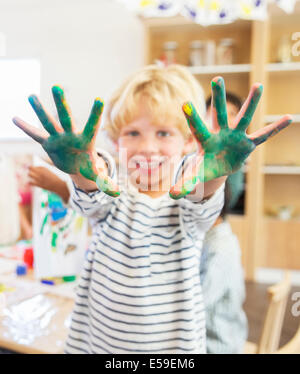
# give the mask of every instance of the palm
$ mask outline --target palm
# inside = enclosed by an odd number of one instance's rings
[[[52,135],[47,138],[42,144],[42,146],[45,150],[55,165],[61,170],[69,174],[80,174],[80,167],[89,171],[90,167],[87,163],[88,161],[92,161],[89,152],[88,144],[84,140],[82,134],[62,133],[63,134]]]
[[[78,133],[73,122],[70,111],[65,99],[63,90],[56,85],[52,89],[54,99],[62,129],[57,123],[46,111],[37,97],[33,95],[29,97],[29,101],[40,120],[43,126],[49,135],[45,135],[43,131],[33,127],[18,118],[13,119],[14,123],[35,140],[40,143],[51,159],[56,167],[66,173],[76,175],[80,174],[86,178],[97,183],[99,188],[109,195],[114,196],[119,195],[118,188],[108,176],[104,168],[97,168],[94,147],[95,138],[99,127],[101,114],[103,109],[103,104],[99,98],[95,100],[92,110],[84,130],[80,133]]]
[[[247,99],[236,118],[233,124],[229,127],[227,119],[226,96],[223,78],[217,77],[212,80],[212,129],[210,132],[206,125],[197,113],[192,103],[184,103],[183,110],[193,135],[197,141],[198,150],[195,159],[195,164],[191,173],[184,177],[174,186],[170,189],[170,196],[175,199],[183,197],[192,191],[198,182],[206,182],[210,180],[236,172],[242,165],[252,151],[259,145],[291,123],[291,117],[287,115],[283,117],[278,121],[257,131],[247,136],[246,131],[251,121],[262,93],[262,85],[258,84],[253,85]]]
[[[226,175],[228,175],[238,170],[243,164],[243,163],[255,147],[252,141],[243,133],[240,134],[230,128],[222,130],[216,134],[212,134],[209,140],[203,144],[204,156],[199,173],[200,177],[200,181],[204,182],[213,179]]]

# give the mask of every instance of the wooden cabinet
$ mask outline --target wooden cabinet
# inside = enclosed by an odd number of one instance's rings
[[[218,74],[224,77],[226,89],[245,99],[253,82],[261,82],[264,86],[264,93],[248,132],[255,131],[287,113],[294,115],[295,123],[263,145],[259,146],[251,156],[247,165],[244,215],[229,215],[229,220],[240,241],[242,249],[242,259],[247,279],[254,280],[256,267],[271,267],[300,269],[300,95],[300,56],[292,56],[290,63],[277,63],[278,47],[285,35],[293,46],[292,33],[299,31],[300,6],[297,6],[294,15],[288,15],[274,8],[268,21],[237,21],[231,24],[202,27],[182,17],[177,17],[162,19],[144,19],[145,31],[145,64],[153,63],[162,57],[164,43],[168,41],[177,41],[177,63],[189,66],[190,42],[194,40],[214,40],[217,45],[222,38],[234,38],[234,65],[197,66],[189,67],[190,71],[199,79],[207,97],[210,93],[210,80]],[[277,217],[279,210],[290,205],[292,210],[292,218],[284,221]]]

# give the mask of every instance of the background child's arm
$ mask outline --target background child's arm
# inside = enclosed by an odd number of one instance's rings
[[[49,136],[45,132],[30,125],[18,118],[14,118],[13,122],[36,141],[42,145],[55,166],[64,172],[70,174],[73,180],[81,190],[91,191],[99,189],[110,196],[119,196],[119,191],[118,186],[114,183],[108,175],[105,163],[97,154],[94,148],[95,139],[100,124],[100,120],[103,108],[103,102],[99,99],[95,100],[90,116],[84,129],[80,134],[77,130],[72,119],[71,113],[65,99],[63,90],[57,86],[53,86],[52,91],[58,114],[61,126],[49,115],[37,97],[33,95],[29,97],[29,101]]]
[[[240,169],[247,158],[257,146],[289,125],[292,121],[291,116],[287,115],[283,117],[278,121],[252,134],[247,135],[246,131],[250,123],[262,93],[262,84],[254,84],[251,89],[247,99],[236,118],[232,127],[228,127],[227,115],[225,87],[223,78],[217,77],[212,80],[212,120],[213,128],[211,132],[208,130],[206,125],[196,111],[192,103],[187,103],[183,105],[183,110],[191,130],[197,142],[197,152],[191,159],[190,164],[187,171],[170,190],[170,196],[175,199],[181,198],[191,193],[198,195],[200,199],[209,197],[224,183],[226,176],[235,172]]]
[[[30,185],[42,188],[49,191],[53,192],[60,196],[64,201],[66,203],[68,203],[70,196],[69,189],[67,183],[60,178],[45,167],[39,166],[31,166],[28,172]]]

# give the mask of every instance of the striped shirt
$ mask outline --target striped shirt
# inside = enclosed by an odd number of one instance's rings
[[[68,338],[65,349],[65,353],[105,353],[114,354],[137,353],[205,353],[206,349],[205,315],[199,271],[202,243],[206,232],[213,224],[219,214],[223,204],[224,185],[219,188],[209,200],[200,202],[189,200],[188,196],[177,201],[170,198],[168,193],[155,199],[139,192],[132,186],[122,192],[119,197],[113,198],[100,191],[87,193],[74,185],[70,200],[74,208],[82,214],[89,217],[93,228],[92,241],[84,264],[78,289]],[[114,161],[108,153],[101,150],[101,154],[109,165],[109,173],[116,181],[116,169]],[[178,170],[183,166],[188,157],[186,157]]]

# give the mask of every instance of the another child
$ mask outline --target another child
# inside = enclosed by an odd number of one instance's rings
[[[205,234],[219,215],[223,205],[224,183],[228,174],[238,169],[257,144],[266,140],[274,131],[290,124],[290,117],[284,117],[280,122],[248,137],[245,133],[253,114],[261,93],[261,86],[256,84],[252,89],[233,133],[227,129],[225,91],[222,78],[218,77],[212,81],[215,113],[213,124],[215,129],[219,128],[219,133],[210,133],[190,102],[183,105],[183,110],[192,131],[192,136],[187,127],[180,107],[185,100],[193,101],[202,115],[204,110],[202,90],[195,79],[185,68],[178,66],[161,67],[149,66],[142,69],[127,80],[116,93],[109,104],[104,125],[114,141],[120,156],[120,163],[128,176],[128,181],[120,180],[120,188],[116,185],[117,173],[112,157],[106,152],[95,150],[94,145],[103,104],[100,100],[96,99],[89,119],[82,133],[77,132],[61,88],[53,86],[53,94],[63,130],[46,111],[36,96],[30,96],[30,103],[50,136],[15,117],[13,122],[41,144],[57,167],[70,174],[74,183],[71,199],[75,208],[93,220],[93,240],[87,257],[79,286],[69,334],[66,344],[66,353],[202,353],[206,352],[205,313],[199,271],[202,244]],[[192,152],[195,138],[197,150],[183,159],[184,155]],[[187,170],[181,180],[181,170]]]
[[[241,252],[238,238],[233,233],[230,224],[226,219],[231,201],[231,191],[229,185],[226,180],[225,193],[225,203],[220,215],[213,226],[206,234],[203,246],[200,267],[200,275],[206,312],[207,353],[218,354],[229,354],[242,353],[248,334],[247,318],[243,308],[243,304],[245,300],[245,287],[243,269],[241,263]]]
[[[217,219],[213,226],[206,234],[203,246],[200,267],[200,274],[206,312],[207,353],[216,354],[220,353],[225,354],[229,354],[242,353],[243,351],[248,332],[246,315],[243,309],[243,304],[245,300],[245,287],[243,271],[241,260],[241,252],[239,243],[237,238],[233,233],[230,225],[226,218],[228,212],[234,207],[242,192],[243,188],[243,172],[240,170],[227,178],[225,188],[225,201],[220,215]],[[229,126],[233,123],[242,106],[242,102],[235,94],[227,92],[226,97],[228,120]],[[206,119],[211,115],[211,96],[206,100],[207,114]]]

